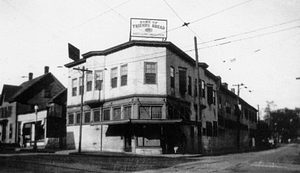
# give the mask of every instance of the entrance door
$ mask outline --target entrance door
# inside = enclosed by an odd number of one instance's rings
[[[131,136],[126,136],[124,137],[125,141],[124,139],[125,145],[125,152],[131,152],[132,150],[131,140]]]

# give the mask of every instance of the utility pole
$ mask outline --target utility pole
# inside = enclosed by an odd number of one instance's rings
[[[82,80],[81,95],[81,106],[80,121],[79,139],[78,153],[81,153],[81,149],[82,133],[82,127],[83,111],[83,103],[84,87],[84,82],[85,72],[91,71],[87,69],[86,70],[84,66],[81,68],[83,69],[77,68],[72,68],[75,70],[81,71],[82,73]]]
[[[201,90],[200,85],[201,83],[200,78],[200,74],[199,63],[198,65],[199,61],[198,53],[197,42],[197,37],[194,37],[195,49],[196,66],[197,72],[196,70],[197,74],[198,82],[196,85],[196,89],[198,93],[198,105],[197,103],[198,116],[196,113],[196,121],[197,121],[199,117],[199,119],[201,123],[201,126],[197,128],[200,128],[199,142],[198,142],[201,153],[202,151],[202,120],[201,105],[200,107],[201,101],[201,93],[200,88]],[[199,131],[198,132],[199,134]]]
[[[237,149],[240,149],[240,116],[239,103],[240,87],[240,86],[244,86],[244,84],[243,83],[239,84],[237,84],[232,86],[236,86],[238,87],[237,96],[237,110],[238,108],[237,113],[237,139],[236,137],[237,141]]]

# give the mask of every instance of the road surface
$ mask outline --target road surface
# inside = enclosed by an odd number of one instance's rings
[[[270,172],[274,173],[291,172],[300,172],[300,165],[299,144],[291,144],[278,148],[264,151],[224,155],[220,156],[190,157],[180,158],[182,157],[151,157],[133,156],[129,157],[121,156],[80,155],[69,155],[47,154],[25,153],[20,153],[0,154],[0,172],[22,172],[26,173],[39,172],[88,172],[140,172],[144,173],[167,172],[198,172],[202,173],[211,172],[227,173],[234,172],[251,172],[260,173]]]

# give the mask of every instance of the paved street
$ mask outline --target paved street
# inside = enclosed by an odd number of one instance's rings
[[[270,172],[274,173],[278,172],[300,172],[300,165],[299,144],[291,144],[275,149],[265,151],[245,153],[233,154],[218,156],[200,156],[178,155],[159,157],[146,157],[134,155],[107,153],[88,153],[84,155],[67,155],[63,153],[32,153],[28,152],[24,153],[13,152],[5,154],[3,152],[0,156],[0,172],[83,172],[164,172],[219,172],[223,173],[230,172],[254,172],[259,173]]]

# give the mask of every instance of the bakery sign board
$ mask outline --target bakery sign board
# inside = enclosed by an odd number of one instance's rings
[[[166,40],[167,36],[167,20],[157,19],[147,19],[135,18],[131,18],[130,25],[131,25],[130,30],[130,40],[132,37],[136,37],[155,38],[161,38],[164,40]]]

